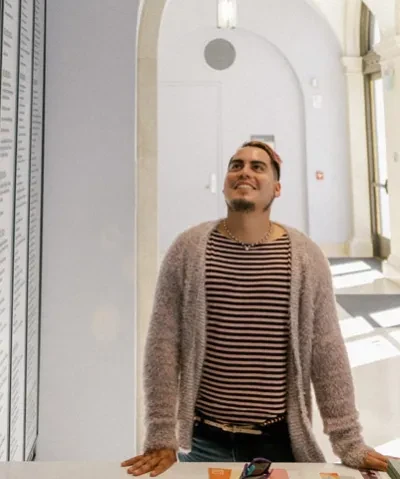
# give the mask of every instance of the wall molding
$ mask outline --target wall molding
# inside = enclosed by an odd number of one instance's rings
[[[135,401],[136,419],[135,424],[136,452],[141,453],[145,434],[145,425],[144,416],[145,408],[143,380],[144,355],[145,341],[153,304],[153,294],[156,284],[158,271],[157,210],[157,173],[158,169],[157,118],[157,72],[158,40],[162,16],[167,0],[147,0],[143,2],[140,14],[137,36],[137,76],[136,87],[137,97],[136,190],[136,295],[136,334],[135,349],[136,355],[135,388],[136,392]]]
[[[361,26],[361,16],[362,0],[347,0],[345,6],[346,10],[345,15],[345,22],[344,43],[345,47],[343,52],[345,55],[354,56],[360,55],[361,41],[360,34],[359,34]]]
[[[354,237],[347,242],[346,255],[358,257],[371,257],[373,252],[372,244],[371,225],[370,219],[371,217],[367,139],[365,94],[363,68],[363,58],[360,56],[342,57],[347,84],[347,120],[349,136],[349,166],[351,173],[351,188],[353,233]]]
[[[360,238],[353,238],[349,241],[344,243],[325,243],[319,245],[325,255],[329,258],[373,258],[373,245],[372,240],[368,240]]]

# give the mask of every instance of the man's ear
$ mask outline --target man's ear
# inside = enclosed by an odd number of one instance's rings
[[[276,182],[275,187],[275,198],[277,198],[281,196],[281,184],[280,182]]]

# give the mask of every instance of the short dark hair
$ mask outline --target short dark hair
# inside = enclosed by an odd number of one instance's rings
[[[241,148],[252,147],[261,149],[267,153],[271,160],[271,163],[275,173],[276,178],[279,182],[281,174],[281,166],[280,166],[282,162],[280,157],[271,146],[261,141],[257,140],[251,140],[253,141],[246,142],[242,144]]]

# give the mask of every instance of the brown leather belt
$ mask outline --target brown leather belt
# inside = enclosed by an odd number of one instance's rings
[[[260,424],[254,425],[234,425],[226,424],[215,421],[199,416],[194,417],[195,422],[201,423],[213,427],[223,430],[225,432],[235,433],[256,435],[260,435],[264,432],[261,428],[281,422],[286,418],[284,416],[280,416],[266,421]]]

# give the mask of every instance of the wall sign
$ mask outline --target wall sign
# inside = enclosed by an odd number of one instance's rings
[[[44,64],[45,32],[45,0],[0,0],[0,20],[2,26],[0,40],[1,66],[0,126],[1,130],[0,147],[0,462],[32,460],[37,436],[40,297],[42,197]]]

